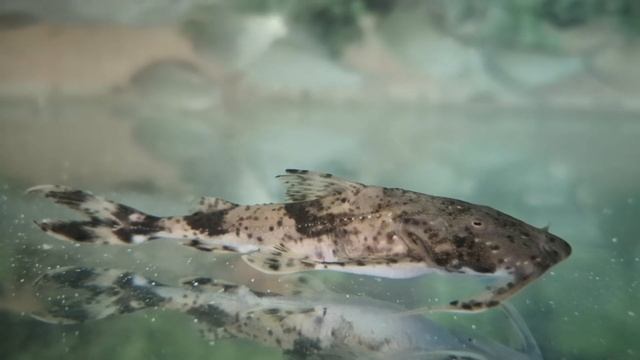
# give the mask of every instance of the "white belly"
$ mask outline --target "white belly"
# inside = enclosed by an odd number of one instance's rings
[[[326,269],[355,274],[373,276],[385,278],[402,279],[418,277],[425,274],[432,273],[442,272],[441,270],[429,267],[422,263],[405,263],[407,264],[398,263],[391,266],[383,264],[379,264],[360,266],[346,265],[348,266],[330,265]]]

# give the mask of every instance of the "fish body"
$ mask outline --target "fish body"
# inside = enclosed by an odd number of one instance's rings
[[[368,299],[352,299],[338,298],[325,289],[306,294],[309,279],[302,276],[291,279],[292,287],[298,295],[294,296],[274,292],[266,293],[254,291],[249,288],[204,277],[183,280],[180,286],[168,286],[129,272],[110,269],[72,267],[49,271],[36,280],[35,287],[45,307],[33,316],[45,321],[66,324],[88,321],[150,308],[176,310],[194,317],[203,335],[212,341],[228,338],[242,338],[280,349],[290,359],[344,359],[365,358],[386,359],[392,356],[396,358],[445,359],[538,359],[539,351],[526,326],[518,322],[517,314],[509,316],[524,340],[520,350],[486,339],[455,333],[423,316],[405,316],[397,314],[401,309],[392,304]]]
[[[551,267],[570,255],[571,249],[568,243],[544,229],[540,229],[491,208],[454,199],[428,195],[401,189],[365,185],[338,178],[332,175],[301,170],[287,170],[286,174],[277,177],[287,185],[287,202],[278,204],[240,205],[216,198],[202,198],[197,212],[184,216],[158,217],[92,195],[86,192],[53,185],[38,186],[29,190],[87,214],[90,221],[45,221],[37,223],[44,231],[58,237],[79,242],[114,244],[137,244],[160,238],[176,239],[183,244],[203,251],[240,253],[248,264],[264,272],[281,274],[323,269],[393,278],[409,278],[432,272],[496,276],[508,280],[469,301],[450,301],[449,310],[473,311],[495,306],[541,275]]]

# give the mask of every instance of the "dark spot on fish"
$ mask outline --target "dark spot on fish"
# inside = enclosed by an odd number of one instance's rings
[[[224,327],[225,326],[232,322],[232,317],[227,313],[217,306],[211,304],[201,305],[202,306],[193,307],[185,312],[190,315],[194,316],[198,321],[206,324],[216,328]],[[238,315],[236,312],[236,318]]]
[[[188,285],[194,286],[211,284],[214,281],[210,278],[203,277],[199,277],[197,278],[191,279],[183,284]]]
[[[44,231],[50,231],[76,241],[81,242],[93,242],[96,238],[94,233],[88,229],[102,225],[97,219],[93,221],[77,221],[65,222],[45,223],[47,222],[39,223],[35,223]],[[131,242],[129,240],[120,239],[126,242]]]
[[[453,240],[454,244],[457,248],[470,248],[474,246],[474,240],[473,236],[467,235],[457,235],[457,234],[453,236]]]
[[[335,214],[327,214],[321,215],[324,209],[320,200],[313,200],[314,201],[287,203],[284,207],[286,213],[294,222],[298,233],[308,237],[319,237],[319,236],[335,232],[336,228],[337,219]]]
[[[285,172],[291,174],[307,174],[308,172],[308,170],[290,169],[285,169]]]
[[[394,238],[395,234],[392,232],[390,232],[386,234],[386,240],[387,244],[391,245],[392,244],[395,242]]]
[[[271,259],[267,259],[267,267],[272,270],[277,271],[280,269],[280,263],[278,259],[269,258]]]
[[[320,342],[318,339],[313,339],[306,337],[302,336],[294,340],[292,349],[287,350],[283,351],[284,357],[288,359],[312,359],[319,358],[318,356],[322,350]]]
[[[56,272],[47,276],[51,277],[53,279],[58,283],[69,287],[74,289],[78,289],[83,288],[88,280],[94,277],[96,273],[93,269],[89,268],[82,267],[78,267],[61,272]]]
[[[222,235],[228,232],[223,226],[224,220],[228,210],[220,210],[222,211],[208,212],[207,213],[199,212],[184,217],[186,223],[192,228],[206,233],[210,236]]]

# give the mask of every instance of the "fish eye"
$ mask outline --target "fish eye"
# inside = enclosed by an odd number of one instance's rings
[[[475,219],[470,223],[475,227],[478,228],[482,228],[483,226],[483,222],[479,220]]]

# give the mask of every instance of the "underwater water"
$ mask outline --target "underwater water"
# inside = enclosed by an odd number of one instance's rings
[[[216,2],[200,1],[139,3],[59,1],[55,9],[33,0],[3,2],[0,6],[0,274],[0,353],[3,359],[111,358],[186,359],[374,358],[423,359],[634,359],[640,357],[637,340],[640,290],[640,165],[640,79],[633,69],[640,57],[640,11],[633,1],[537,1],[499,2],[434,1],[380,4],[374,1],[346,2],[344,6],[329,2]],[[449,299],[488,285],[482,278],[433,274],[411,279],[390,279],[325,271],[307,272],[308,284],[291,293],[290,278],[264,274],[246,265],[237,255],[197,251],[165,239],[133,247],[77,244],[47,236],[32,221],[77,218],[78,214],[24,191],[38,184],[59,184],[89,191],[158,216],[190,214],[200,196],[214,196],[241,204],[282,202],[284,189],[274,177],[288,168],[316,170],[366,184],[395,187],[487,205],[541,228],[545,226],[572,246],[572,255],[508,300],[512,310],[496,308],[479,313],[432,313],[404,315],[405,310],[445,304]],[[226,285],[197,288],[183,278],[212,278]],[[124,297],[138,301],[122,315],[111,306]],[[250,331],[229,333],[242,321],[252,322]],[[269,309],[241,320],[227,315]],[[56,276],[74,270],[86,278]],[[71,324],[50,323],[56,319],[72,319]],[[100,307],[88,307],[97,299],[105,302]],[[315,319],[328,315],[324,327]],[[194,302],[180,305],[182,295]],[[223,337],[211,328],[225,328]]]

